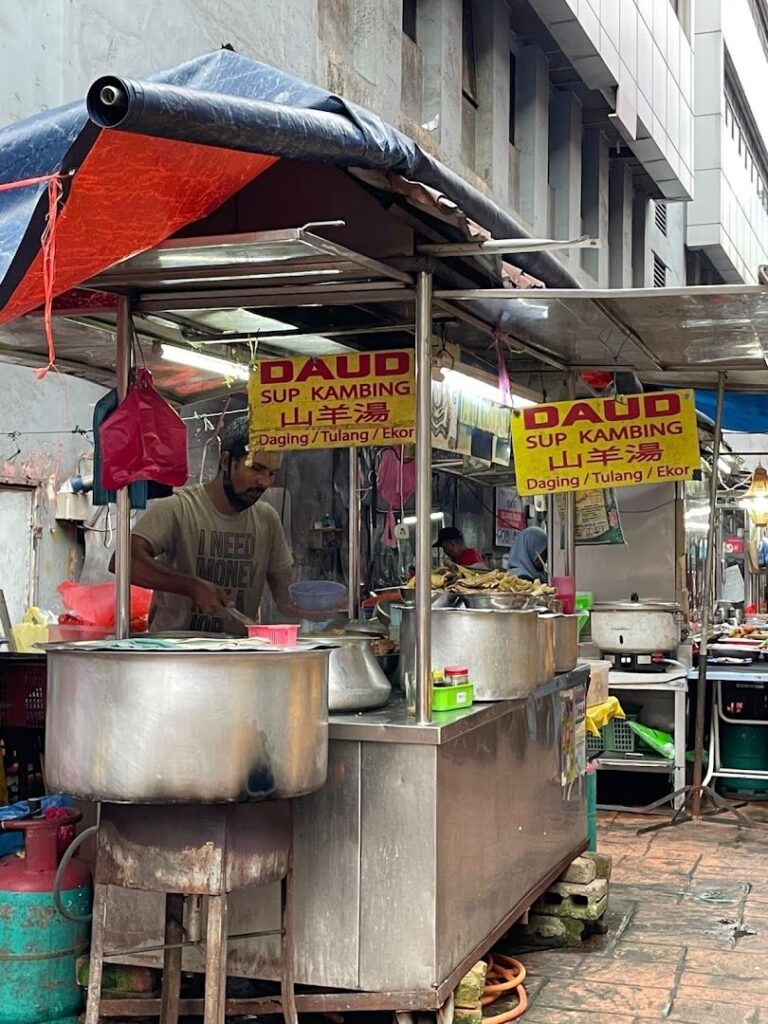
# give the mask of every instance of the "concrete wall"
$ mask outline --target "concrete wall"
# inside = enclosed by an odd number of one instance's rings
[[[75,426],[90,428],[95,404],[104,392],[102,387],[52,372],[42,381],[38,381],[33,370],[2,364],[0,368],[0,387],[3,391],[0,406],[0,483],[5,486],[32,488],[36,490],[35,530],[32,539],[27,536],[26,524],[19,524],[19,530],[0,536],[0,588],[12,545],[34,543],[33,602],[44,608],[61,609],[56,587],[62,580],[78,578],[83,552],[74,525],[55,520],[55,493],[62,484],[78,471],[78,460],[92,452],[92,446],[85,437],[69,433]],[[6,436],[5,431],[20,431],[17,440]],[[62,433],[27,433],[34,431]]]

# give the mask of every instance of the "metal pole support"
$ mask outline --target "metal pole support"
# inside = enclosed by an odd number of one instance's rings
[[[416,650],[415,668],[416,676],[416,717],[419,724],[429,723],[432,719],[431,660],[431,515],[432,493],[431,440],[431,345],[432,321],[432,274],[428,271],[419,271],[417,277],[415,338],[416,418],[416,592],[415,596]]]
[[[130,504],[129,487],[119,489],[116,496],[116,539],[115,562],[116,593],[115,602],[115,634],[118,639],[128,638],[130,631],[130,546]],[[132,316],[129,296],[120,295],[117,301],[116,354],[116,372],[118,400],[123,401],[127,393],[132,357]]]
[[[697,700],[695,729],[693,782],[691,812],[694,819],[701,819],[701,807],[703,768],[703,754],[705,719],[708,640],[708,633],[714,597],[713,586],[718,478],[717,467],[721,446],[724,395],[726,374],[720,373],[718,377],[717,400],[712,455],[713,459],[710,486],[710,514],[704,576],[704,598],[702,607],[697,686]]]
[[[356,619],[358,614],[360,583],[360,510],[358,480],[358,456],[356,448],[349,448],[349,471],[348,534],[348,577],[349,581],[348,600],[348,616],[350,620]]]
[[[565,577],[575,577],[576,571],[576,495],[574,491],[567,491],[564,497],[564,573]],[[568,382],[568,395],[570,401],[576,397],[576,379],[574,375],[570,375]]]

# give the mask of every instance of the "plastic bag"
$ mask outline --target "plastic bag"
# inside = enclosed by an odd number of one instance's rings
[[[49,642],[49,619],[39,608],[29,607],[21,624],[12,625],[11,630],[15,649],[17,653],[39,653],[36,648],[37,644]]]
[[[137,481],[150,480],[170,486],[184,486],[188,477],[187,448],[187,431],[184,423],[177,413],[155,389],[149,371],[143,368],[136,370],[134,381],[126,397],[101,426],[99,432],[101,459],[101,486],[109,490],[117,490]]]
[[[656,730],[635,721],[629,720],[627,723],[630,728],[646,745],[666,759],[673,760],[675,752],[673,737],[668,733],[661,730]]]
[[[614,718],[625,719],[625,714],[616,696],[610,696],[607,700],[599,704],[588,707],[586,711],[586,731],[596,737],[600,736],[599,730]]]
[[[87,625],[110,627],[115,624],[115,583],[111,581],[99,584],[87,585],[65,580],[57,587],[67,612],[74,614],[81,623]],[[146,621],[152,600],[152,591],[132,585],[130,591],[130,606],[132,622],[139,620]]]

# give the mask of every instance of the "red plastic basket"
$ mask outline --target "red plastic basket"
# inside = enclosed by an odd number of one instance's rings
[[[37,728],[41,729],[45,727],[47,681],[45,662],[34,664],[10,664],[6,662],[0,666],[0,726]]]

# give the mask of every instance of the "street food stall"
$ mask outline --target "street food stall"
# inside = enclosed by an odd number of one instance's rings
[[[496,233],[516,230],[504,215],[412,148],[414,177],[446,187],[466,211],[387,171],[408,172],[404,156],[373,152],[371,140],[381,124],[361,110],[339,112],[326,94],[270,70],[302,106],[299,132],[288,130],[299,109],[285,106],[286,140],[261,132],[275,153],[254,156],[208,134],[186,145],[130,130],[126,101],[157,89],[156,99],[187,102],[205,84],[218,90],[231,72],[223,109],[272,118],[282,109],[235,94],[264,87],[263,67],[225,51],[184,70],[178,83],[96,82],[88,108],[63,113],[67,131],[53,138],[42,124],[31,125],[45,173],[14,174],[1,211],[8,237],[35,237],[31,221],[47,226],[42,248],[15,249],[3,282],[4,358],[90,376],[128,392],[132,364],[144,359],[164,393],[177,402],[215,393],[224,377],[245,379],[254,355],[323,357],[335,344],[349,354],[408,351],[417,421],[393,439],[416,441],[416,580],[412,610],[412,703],[398,699],[377,710],[327,715],[330,647],[310,641],[298,648],[212,640],[145,642],[129,639],[130,496],[127,486],[117,490],[116,640],[49,648],[45,775],[50,788],[99,805],[87,1022],[94,1024],[100,1012],[124,1016],[204,1011],[209,1024],[232,1012],[365,1009],[440,1009],[468,968],[508,929],[587,844],[583,745],[586,669],[555,664],[555,613],[507,606],[455,610],[458,619],[485,624],[487,667],[472,662],[479,703],[445,712],[432,711],[431,367],[433,335],[465,324],[446,304],[433,302],[433,268],[447,261],[418,247],[483,232],[465,218],[472,211]],[[104,958],[164,965],[163,999],[98,1003]],[[226,1002],[226,974],[280,979],[283,997]],[[349,580],[359,580],[358,491],[350,472]],[[559,273],[541,243],[512,241],[497,250],[521,248],[531,270]],[[472,346],[456,340],[471,362],[486,351],[494,325],[469,317]],[[181,968],[206,970],[205,999],[179,1001]],[[480,255],[483,276],[501,284],[510,271],[493,253]],[[446,269],[439,283],[477,281]],[[349,586],[351,611],[356,614],[356,586]],[[49,271],[55,232],[55,283]],[[362,168],[358,177],[333,163]],[[314,986],[294,998],[294,984]],[[522,645],[536,655],[519,662]]]
[[[738,388],[768,385],[758,330],[768,308],[763,286],[596,293],[577,290],[548,250],[596,244],[593,240],[527,240],[506,215],[372,115],[287,76],[224,50],[148,82],[99,79],[84,106],[61,112],[62,132],[28,125],[43,161],[13,174],[0,219],[15,244],[0,288],[6,360],[54,366],[112,384],[125,399],[132,365],[145,360],[162,391],[177,404],[222,392],[222,378],[254,382],[251,363],[345,356],[357,370],[405,351],[416,423],[384,424],[370,408],[366,429],[324,425],[321,444],[349,447],[348,581],[350,623],[359,617],[360,505],[356,445],[415,443],[415,589],[401,596],[401,696],[379,707],[327,714],[329,663],[339,652],[312,639],[299,648],[197,640],[152,647],[129,639],[130,501],[127,487],[117,491],[116,641],[49,649],[46,775],[50,787],[100,805],[87,1024],[97,1022],[103,959],[164,965],[163,999],[101,1000],[101,1012],[129,1017],[161,1012],[165,1021],[205,1009],[206,1024],[220,1024],[226,1012],[381,1010],[440,1010],[467,969],[508,929],[587,844],[584,721],[588,670],[576,664],[561,611],[495,588],[440,608],[458,578],[432,592],[432,365],[449,342],[469,367],[542,399],[540,415],[555,415],[553,399],[591,396],[578,376],[584,369],[638,374],[643,384],[685,387],[701,383]],[[589,483],[568,466],[553,486],[534,468],[528,491],[563,492],[563,577],[575,575],[575,494]],[[432,672],[453,663],[460,651],[477,704],[434,712]],[[690,476],[692,451],[656,457],[656,447],[628,471],[646,481]],[[282,997],[226,1000],[226,974],[282,981]],[[632,417],[678,416],[671,399],[634,394]],[[206,999],[178,999],[181,969],[206,971]],[[279,448],[308,446],[301,423],[287,445],[254,414],[251,426]],[[601,457],[598,470],[613,486],[640,482]],[[632,418],[613,395],[613,420]]]

